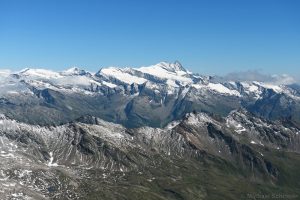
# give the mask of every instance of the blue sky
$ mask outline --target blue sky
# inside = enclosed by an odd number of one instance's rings
[[[9,68],[16,70],[27,67],[47,68],[57,70],[62,70],[72,66],[79,66],[92,71],[97,71],[100,67],[111,66],[137,66],[154,64],[161,61],[173,61],[178,60],[186,67],[192,71],[204,74],[225,74],[230,72],[252,70],[260,70],[265,73],[286,73],[300,76],[300,1],[294,0],[238,0],[234,1],[226,0],[96,0],[0,0],[0,68]]]

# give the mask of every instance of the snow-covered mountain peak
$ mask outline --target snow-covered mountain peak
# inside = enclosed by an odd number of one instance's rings
[[[173,63],[161,62],[155,65],[153,65],[146,67],[137,68],[137,70],[141,71],[150,72],[150,74],[152,74],[158,71],[163,71],[161,70],[167,71],[167,72],[176,74],[181,75],[187,74],[187,70],[184,68],[183,67],[180,62],[176,61]]]
[[[155,65],[158,67],[160,67],[168,71],[173,72],[177,72],[181,71],[186,72],[186,69],[184,68],[183,67],[179,61],[175,61],[174,63],[161,62]]]
[[[167,85],[174,87],[178,87],[178,85],[180,85],[184,86],[193,83],[193,79],[191,74],[185,70],[179,62],[172,63],[162,62],[158,63],[158,64],[145,67],[135,68],[136,71],[141,72],[147,76],[148,75],[159,78],[160,79],[165,80]]]
[[[161,62],[155,65],[137,68],[127,68],[129,67],[123,68],[113,67],[103,68],[98,71],[95,75],[98,77],[104,78],[105,81],[111,82],[114,84],[139,84],[143,84],[147,82],[151,82],[150,85],[156,85],[155,88],[157,88],[159,84],[164,83],[168,86],[174,88],[181,86],[185,86],[193,83],[193,75],[182,67],[182,65],[177,61],[173,63]]]
[[[60,73],[63,75],[71,76],[74,75],[86,75],[90,73],[77,67],[73,67],[71,68],[66,70]]]

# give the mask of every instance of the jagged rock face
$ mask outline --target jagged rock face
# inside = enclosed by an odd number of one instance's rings
[[[202,177],[206,176],[217,188],[225,180],[234,184],[241,184],[250,178],[254,180],[249,187],[259,189],[255,185],[262,182],[275,190],[280,188],[281,179],[286,176],[280,165],[269,157],[270,152],[281,152],[288,151],[299,152],[299,129],[293,126],[270,122],[256,117],[244,110],[232,112],[228,117],[223,118],[202,113],[192,113],[185,116],[183,120],[173,122],[163,129],[146,127],[130,129],[90,116],[82,117],[73,122],[58,126],[39,126],[22,123],[1,116],[0,123],[0,169],[1,199],[19,198],[50,199],[96,199],[97,195],[102,195],[110,199],[134,199],[145,193],[139,188],[134,196],[123,184],[142,184],[148,198],[167,198],[206,199],[213,198],[212,194],[205,192],[211,189],[208,183],[204,183]],[[111,194],[113,187],[121,189]],[[295,168],[300,166],[300,162],[295,162]],[[194,184],[181,184],[189,181]],[[228,174],[224,175],[222,170],[226,170]],[[220,173],[223,177],[214,177]],[[238,183],[234,181],[239,176]],[[193,173],[197,176],[189,175]]]
[[[272,148],[289,150],[291,151],[300,152],[299,133],[299,128],[291,120],[287,120],[281,121],[280,120],[274,121],[265,120],[261,118],[258,118],[248,112],[244,110],[240,110],[240,112],[234,112],[230,114],[227,118],[227,127],[228,127],[234,130],[238,137],[243,137],[245,135],[252,140],[252,143],[261,145],[262,146],[267,146]]]
[[[296,86],[281,85],[259,82],[242,82],[220,81],[213,78],[194,74],[185,69],[179,62],[171,63],[162,62],[152,66],[137,68],[104,68],[96,73],[91,73],[75,67],[62,72],[56,72],[40,69],[26,69],[16,73],[8,72],[0,73],[0,112],[10,117],[26,123],[44,125],[57,125],[69,122],[85,115],[91,115],[109,121],[121,124],[131,128],[147,125],[153,127],[163,127],[170,122],[182,118],[185,114],[193,111],[213,113],[225,117],[232,111],[242,106],[258,116],[271,120],[289,118],[299,124],[300,96]]]

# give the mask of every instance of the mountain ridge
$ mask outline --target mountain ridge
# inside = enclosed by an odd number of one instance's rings
[[[296,173],[300,164],[296,157],[290,158],[292,152],[299,153],[300,129],[287,125],[265,121],[252,115],[245,110],[237,110],[231,112],[228,117],[222,118],[205,113],[189,113],[181,120],[170,124],[163,129],[159,128],[145,127],[129,129],[121,125],[112,123],[90,116],[79,119],[69,123],[57,126],[42,126],[26,124],[1,115],[0,120],[0,182],[2,186],[0,195],[1,199],[8,199],[17,195],[21,199],[46,199],[50,198],[61,199],[69,198],[74,199],[96,199],[100,195],[105,195],[108,199],[139,198],[144,194],[149,198],[159,198],[178,199],[178,195],[186,199],[215,199],[219,194],[229,199],[238,199],[248,191],[287,191],[291,188],[296,196],[298,186]],[[283,153],[288,156],[285,162],[295,162],[288,171],[275,159],[281,159]],[[145,193],[137,188],[134,196],[131,190],[136,184],[141,185],[151,193]],[[288,179],[291,185],[288,189],[283,185],[284,181],[291,174],[296,177]],[[272,132],[281,129],[280,138]],[[261,127],[254,132],[249,131],[254,126]],[[233,188],[240,188],[229,194],[228,190]],[[111,186],[119,189],[112,194]],[[212,184],[219,189],[213,193]],[[203,177],[207,177],[209,181],[203,181]],[[123,189],[124,184],[130,186]],[[239,187],[246,184],[248,187]],[[177,195],[172,196],[174,191]]]
[[[179,119],[192,110],[209,112],[225,116],[232,110],[243,107],[259,116],[275,119],[292,117],[298,123],[300,119],[297,115],[300,105],[300,94],[296,87],[287,85],[278,85],[267,82],[247,81],[238,82],[228,81],[221,81],[211,77],[194,74],[184,69],[179,62],[171,63],[161,62],[156,65],[138,68],[103,68],[95,74],[78,68],[73,68],[61,72],[57,72],[41,69],[27,69],[17,73],[4,72],[0,74],[0,100],[0,112],[24,122],[43,125],[57,123],[55,124],[65,123],[86,114],[90,114],[110,121],[120,123],[128,127],[147,125],[157,127],[162,127],[174,120]],[[277,103],[275,107],[269,107],[268,102],[272,99],[278,99],[291,103],[285,104]],[[34,115],[40,113],[42,118]],[[283,113],[279,110],[290,110]],[[264,110],[268,115],[260,113]]]

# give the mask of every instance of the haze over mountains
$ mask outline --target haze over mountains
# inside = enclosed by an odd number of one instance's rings
[[[103,68],[95,73],[76,68],[58,72],[42,69],[25,69],[17,73],[4,70],[0,71],[0,186],[0,199],[152,199],[243,199],[248,194],[277,192],[299,196],[300,138],[300,89],[292,78],[286,75],[280,76],[259,76],[255,73],[250,76],[234,74],[223,77],[198,75],[187,70],[178,62],[170,63],[162,62],[152,66],[136,68],[119,68],[115,67]]]

